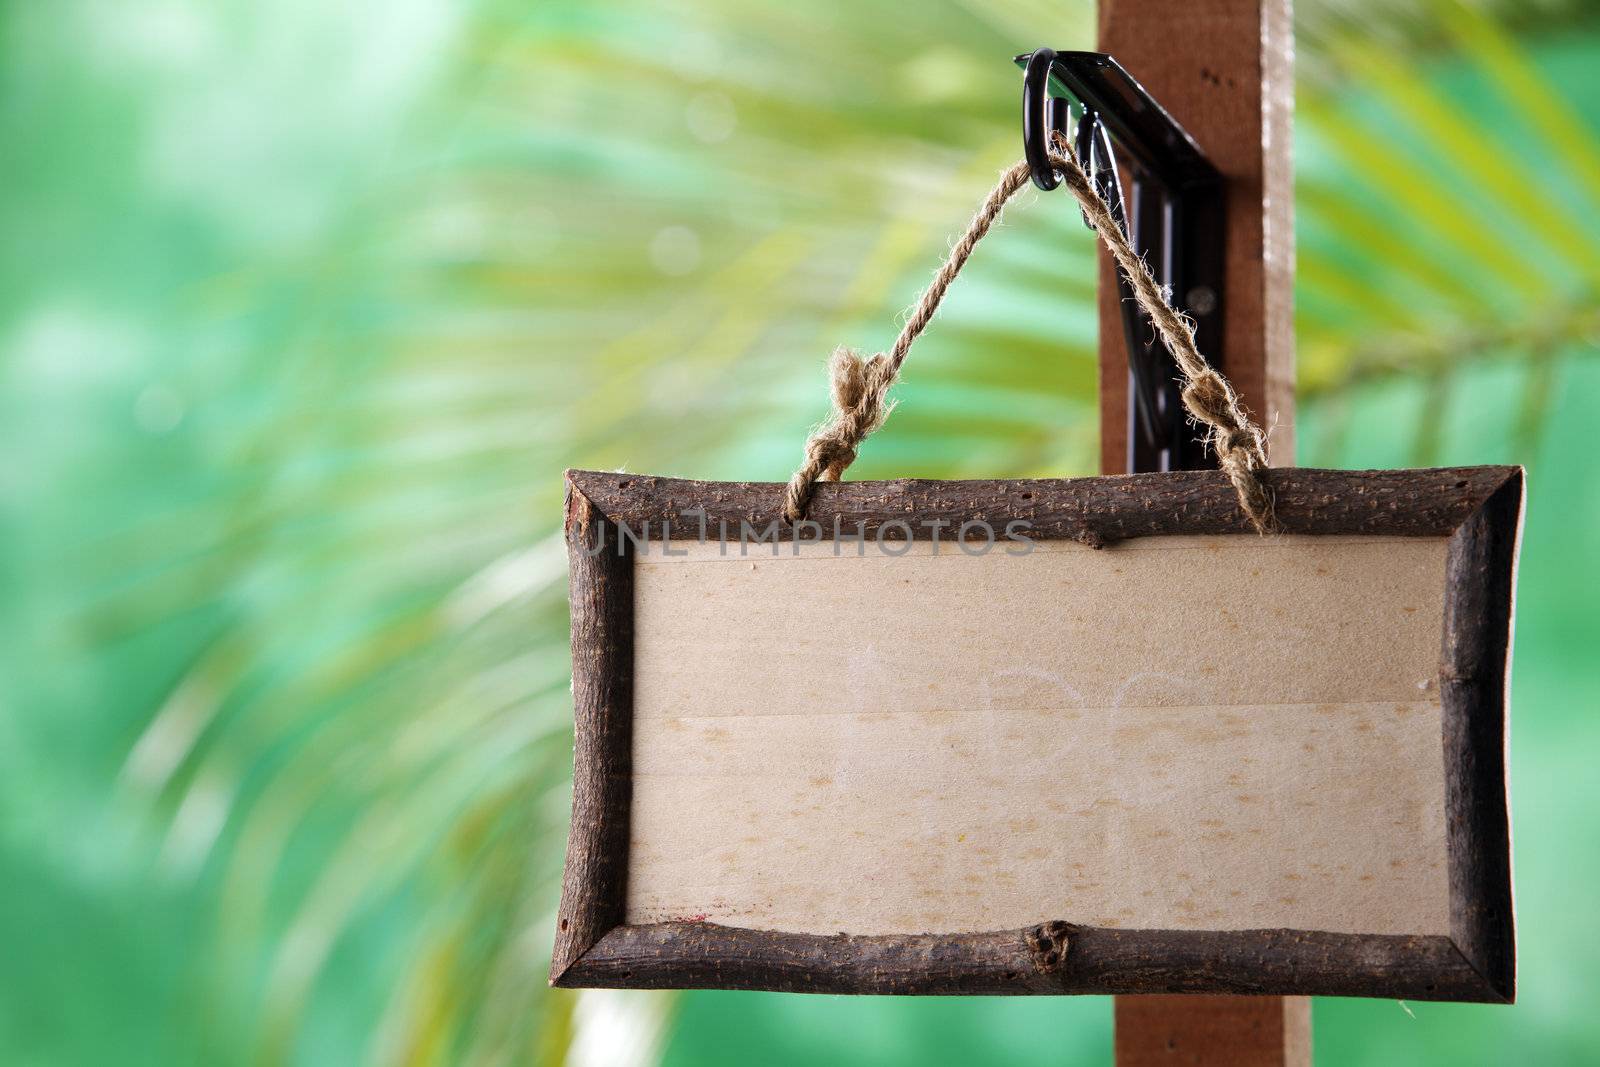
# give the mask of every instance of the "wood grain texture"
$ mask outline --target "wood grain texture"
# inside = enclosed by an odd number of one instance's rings
[[[1351,933],[1437,935],[1450,933],[1439,663],[1448,539],[1292,535],[1147,537],[1095,551],[1073,542],[1041,541],[1025,556],[900,541],[895,556],[802,543],[723,556],[719,544],[651,545],[635,554],[634,781],[626,922],[647,924],[692,916],[722,925],[821,934],[959,933],[1025,926],[1047,916],[1108,928],[1231,930],[1269,927]]]
[[[1506,662],[1523,483],[1519,467],[1386,472],[1273,471],[1273,481],[1292,530],[1452,537],[1448,618],[1441,641],[1442,671],[1457,697],[1444,701],[1446,778],[1460,783],[1450,795],[1451,936],[1423,937],[1294,931],[1116,930],[1051,922],[1019,932],[846,938],[723,928],[695,922],[632,926],[623,923],[631,770],[633,553],[615,524],[689,520],[694,515],[767,521],[782,501],[782,485],[704,483],[573,471],[567,528],[573,564],[574,680],[578,727],[573,828],[551,981],[564,985],[705,986],[850,992],[1209,992],[1350,995],[1501,1001],[1512,996],[1513,955],[1504,758]],[[937,483],[897,482],[824,485],[812,513],[871,529],[901,521],[1029,518],[1039,537],[1067,537],[1098,542],[1150,535],[1244,531],[1230,487],[1213,471],[1065,481]]]
[[[800,533],[808,541],[832,536],[835,529],[887,540],[930,537],[927,522],[943,522],[942,539],[951,541],[964,521],[987,522],[999,533],[1012,519],[1028,522],[1027,535],[1039,539],[1073,539],[1093,546],[1145,536],[1252,533],[1231,485],[1220,471],[1182,471],[1070,479],[943,481],[907,480],[819,483]],[[1448,536],[1520,469],[1508,465],[1395,471],[1348,471],[1299,468],[1269,470],[1266,477],[1284,533]],[[673,538],[694,540],[703,528],[708,539],[739,539],[741,522],[784,541],[794,539],[797,528],[780,520],[784,484],[703,482],[610,472],[568,471],[568,482],[614,523],[624,523],[634,535],[660,540],[666,528]]]
[[[605,522],[581,491],[569,485],[566,498],[565,532],[569,547],[575,741],[573,811],[552,964],[553,982],[604,934],[624,921],[632,776],[633,681],[633,563],[614,526]]]
[[[1271,462],[1282,467],[1294,462],[1293,224],[1292,130],[1293,92],[1293,39],[1289,0],[1099,0],[1099,49],[1113,55],[1188,131],[1224,177],[1226,196],[1225,286],[1222,352],[1202,353],[1219,364],[1258,423],[1269,430]],[[1100,276],[1101,470],[1126,471],[1129,409],[1128,359],[1119,326],[1121,311],[1110,257],[1102,251]]]
[[[1074,994],[1207,992],[1389,996],[1411,999],[1493,1000],[1478,972],[1464,960],[1449,938],[1334,934],[1287,930],[1211,931],[1111,930],[1052,921],[1025,929],[982,934],[885,936],[823,936],[730,928],[708,923],[668,923],[617,927],[600,940],[557,984],[601,987],[754,989],[791,992],[902,994]]]
[[[1189,995],[1118,996],[1115,1005],[1115,1059],[1119,1067],[1216,1065],[1220,1067],[1306,1067],[1311,1061],[1309,997]]]

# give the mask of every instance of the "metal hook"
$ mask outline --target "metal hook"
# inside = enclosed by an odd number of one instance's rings
[[[1125,345],[1128,351],[1136,422],[1135,429],[1148,447],[1159,449],[1164,444],[1157,419],[1164,405],[1158,395],[1156,375],[1149,352],[1150,344],[1139,337],[1144,321],[1129,281],[1119,270],[1116,275]],[[1128,236],[1126,207],[1116,160],[1107,131],[1096,113],[1086,110],[1080,118],[1076,133],[1075,154],[1085,168],[1096,191],[1104,199],[1117,226]],[[1085,225],[1093,228],[1086,213],[1081,212]]]
[[[1023,105],[1024,149],[1034,184],[1045,192],[1056,188],[1061,180],[1049,158],[1052,135],[1058,133],[1065,137],[1070,121],[1070,103],[1066,98],[1049,96],[1049,78],[1057,53],[1050,48],[1041,48],[1028,57],[1024,80]],[[1076,156],[1111,209],[1113,215],[1126,233],[1126,212],[1121,184],[1109,136],[1098,115],[1086,108],[1079,118],[1073,144]],[[1084,223],[1090,225],[1086,213]]]
[[[1224,217],[1221,177],[1188,134],[1112,57],[1100,53],[1064,52],[1043,48],[1015,60],[1024,69],[1023,126],[1025,155],[1034,184],[1045,191],[1058,187],[1062,178],[1049,162],[1051,136],[1068,128],[1070,101],[1050,96],[1050,88],[1069,94],[1081,107],[1071,149],[1131,243],[1196,324],[1196,340],[1216,365],[1221,363],[1223,296],[1222,238]],[[1132,470],[1184,469],[1211,465],[1202,438],[1186,426],[1171,355],[1150,329],[1132,297],[1131,287],[1118,271],[1117,283],[1130,366],[1129,464]],[[1117,154],[1123,155],[1131,186],[1131,199],[1125,201]]]
[[[1046,191],[1056,188],[1062,180],[1048,157],[1054,133],[1065,135],[1070,116],[1070,101],[1048,95],[1049,75],[1057,54],[1052,49],[1042,48],[1029,56],[1024,77],[1023,108],[1024,147],[1034,185]],[[1120,228],[1127,234],[1126,208],[1116,160],[1108,134],[1097,113],[1085,108],[1080,116],[1070,150],[1074,153]],[[1121,301],[1124,338],[1129,352],[1135,401],[1136,427],[1147,446],[1160,446],[1155,413],[1159,403],[1138,328],[1142,320],[1128,282],[1118,273],[1117,282]],[[1093,228],[1087,213],[1080,211],[1084,225]]]
[[[1066,132],[1068,112],[1067,101],[1050,97],[1048,91],[1050,72],[1056,53],[1053,49],[1041,48],[1028,58],[1024,75],[1022,119],[1025,155],[1033,183],[1041,190],[1048,191],[1057,187],[1061,180],[1049,160],[1049,145],[1051,132]]]
[[[1107,203],[1112,215],[1125,234],[1127,230],[1125,202],[1116,160],[1108,134],[1097,113],[1085,110],[1079,120],[1075,140],[1075,154],[1088,174],[1098,193]],[[1086,213],[1082,213],[1085,225],[1089,226],[1090,222]]]

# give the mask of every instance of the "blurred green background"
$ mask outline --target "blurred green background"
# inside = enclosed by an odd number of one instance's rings
[[[820,0],[800,5],[570,0],[20,0],[0,7],[0,216],[0,1061],[6,1064],[1109,1064],[1108,1000],[812,998],[748,994],[551,993],[544,988],[569,796],[571,730],[560,472],[569,465],[740,479],[784,479],[826,406],[823,366],[832,345],[882,346],[994,174],[1018,155],[1015,52],[1092,45],[1092,9],[1066,0]],[[1600,485],[1594,458],[1600,375],[1600,8],[1588,3],[1302,0],[1298,12],[1299,463],[1351,467],[1521,461],[1532,478],[1517,625],[1513,749],[1522,985],[1516,1008],[1322,1000],[1314,1006],[1318,1063],[1564,1063],[1600,1058],[1600,918],[1592,888],[1600,872]],[[899,408],[851,476],[1017,476],[1094,471],[1093,246],[1065,197],[1026,194],[982,249],[908,366]]]

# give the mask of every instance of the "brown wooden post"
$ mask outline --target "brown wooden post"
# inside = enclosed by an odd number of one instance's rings
[[[1223,368],[1253,414],[1270,429],[1270,454],[1274,465],[1291,465],[1294,445],[1293,246],[1291,141],[1293,40],[1289,0],[1099,0],[1099,50],[1113,54],[1194,137],[1226,179],[1227,215]],[[1310,1064],[1310,1006],[1307,998],[1155,995],[1115,998],[1115,1051],[1118,1067],[1179,1064],[1279,1067]],[[1128,369],[1111,260],[1102,252],[1100,287],[1100,369],[1101,467],[1106,474],[1127,471]]]
[[[1150,995],[1115,997],[1115,1056],[1118,1067],[1221,1065],[1229,1067],[1275,1067],[1310,1064],[1310,998],[1301,997],[1257,997],[1214,995]]]

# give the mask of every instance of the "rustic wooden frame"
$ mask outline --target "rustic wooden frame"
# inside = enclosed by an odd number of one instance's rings
[[[1344,934],[1285,929],[1230,931],[1129,930],[1080,926],[1042,916],[1036,927],[979,934],[888,936],[817,936],[682,922],[624,924],[631,796],[633,551],[618,526],[660,538],[665,524],[677,531],[767,529],[783,498],[782,484],[702,482],[575,470],[567,474],[566,530],[570,553],[576,743],[574,808],[551,974],[552,985],[651,988],[708,987],[810,992],[911,994],[1212,993],[1365,996],[1495,1002],[1514,1000],[1515,958],[1506,756],[1508,671],[1515,572],[1524,496],[1523,468],[1499,466],[1395,471],[1272,470],[1268,475],[1278,518],[1289,533],[1449,537],[1441,665],[1451,934],[1446,936]],[[808,516],[825,531],[905,536],[908,521],[986,522],[992,528],[1027,519],[1032,538],[1069,538],[1094,546],[1134,537],[1181,534],[1250,534],[1232,488],[1220,471],[1191,471],[1064,480],[852,482],[819,485]],[[791,540],[796,529],[779,522],[776,535]]]

